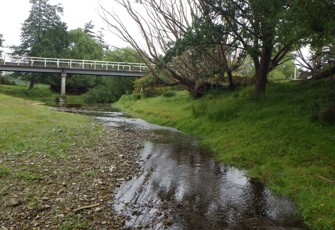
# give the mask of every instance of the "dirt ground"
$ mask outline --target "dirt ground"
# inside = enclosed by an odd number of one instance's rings
[[[138,174],[140,170],[137,160],[144,139],[148,138],[151,134],[142,130],[135,130],[106,127],[99,136],[94,137],[96,140],[94,146],[88,146],[78,137],[70,153],[60,157],[52,157],[44,153],[24,154],[17,156],[5,152],[1,152],[0,164],[13,170],[10,174],[21,175],[16,177],[8,175],[4,172],[0,175],[0,229],[124,229],[125,218],[117,215],[113,210],[113,193],[120,184]]]

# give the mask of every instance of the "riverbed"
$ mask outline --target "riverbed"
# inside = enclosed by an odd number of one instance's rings
[[[295,207],[289,200],[274,194],[263,184],[258,180],[247,177],[244,171],[215,161],[210,151],[200,146],[196,139],[173,128],[151,124],[116,110],[83,110],[82,112],[91,116],[97,121],[107,126],[132,132],[134,130],[140,130],[155,133],[154,138],[145,140],[138,159],[140,167],[140,173],[133,178],[121,184],[119,188],[114,191],[113,196],[114,201],[113,208],[119,215],[124,216],[124,223],[126,227],[144,229],[307,229],[295,214]]]

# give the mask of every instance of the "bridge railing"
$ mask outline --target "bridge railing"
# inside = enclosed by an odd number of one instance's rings
[[[147,66],[143,63],[116,62],[104,61],[87,60],[71,59],[47,58],[37,57],[15,56],[8,56],[3,58],[0,62],[7,65],[28,66],[33,67],[56,68],[84,69],[102,70],[121,71],[138,72],[142,72],[147,70]]]

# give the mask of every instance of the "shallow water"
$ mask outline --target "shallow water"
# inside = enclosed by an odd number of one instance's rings
[[[114,209],[126,217],[126,225],[131,228],[156,229],[306,229],[301,222],[295,215],[295,208],[289,200],[272,194],[263,184],[256,180],[247,177],[243,171],[214,161],[209,151],[199,146],[195,139],[174,129],[151,124],[139,119],[133,118],[120,112],[91,111],[87,112],[106,125],[121,128],[139,128],[158,133],[163,138],[145,141],[139,160],[143,170],[143,174],[121,185],[115,195],[115,201]]]

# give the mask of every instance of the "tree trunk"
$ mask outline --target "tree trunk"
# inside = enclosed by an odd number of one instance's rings
[[[35,73],[32,73],[32,74],[29,87],[28,90],[34,89],[33,88],[36,80],[36,76]]]
[[[320,72],[312,76],[316,79],[318,79],[330,77],[334,74],[335,74],[335,66],[331,66],[333,67],[326,68]]]
[[[229,86],[232,90],[233,89],[236,87],[234,86],[236,86],[234,81],[233,80],[232,71],[227,71]]]
[[[265,46],[262,51],[260,65],[256,72],[256,82],[255,87],[254,96],[258,96],[262,94],[265,94],[267,80],[267,76],[269,71],[269,67],[271,60],[272,46]]]

